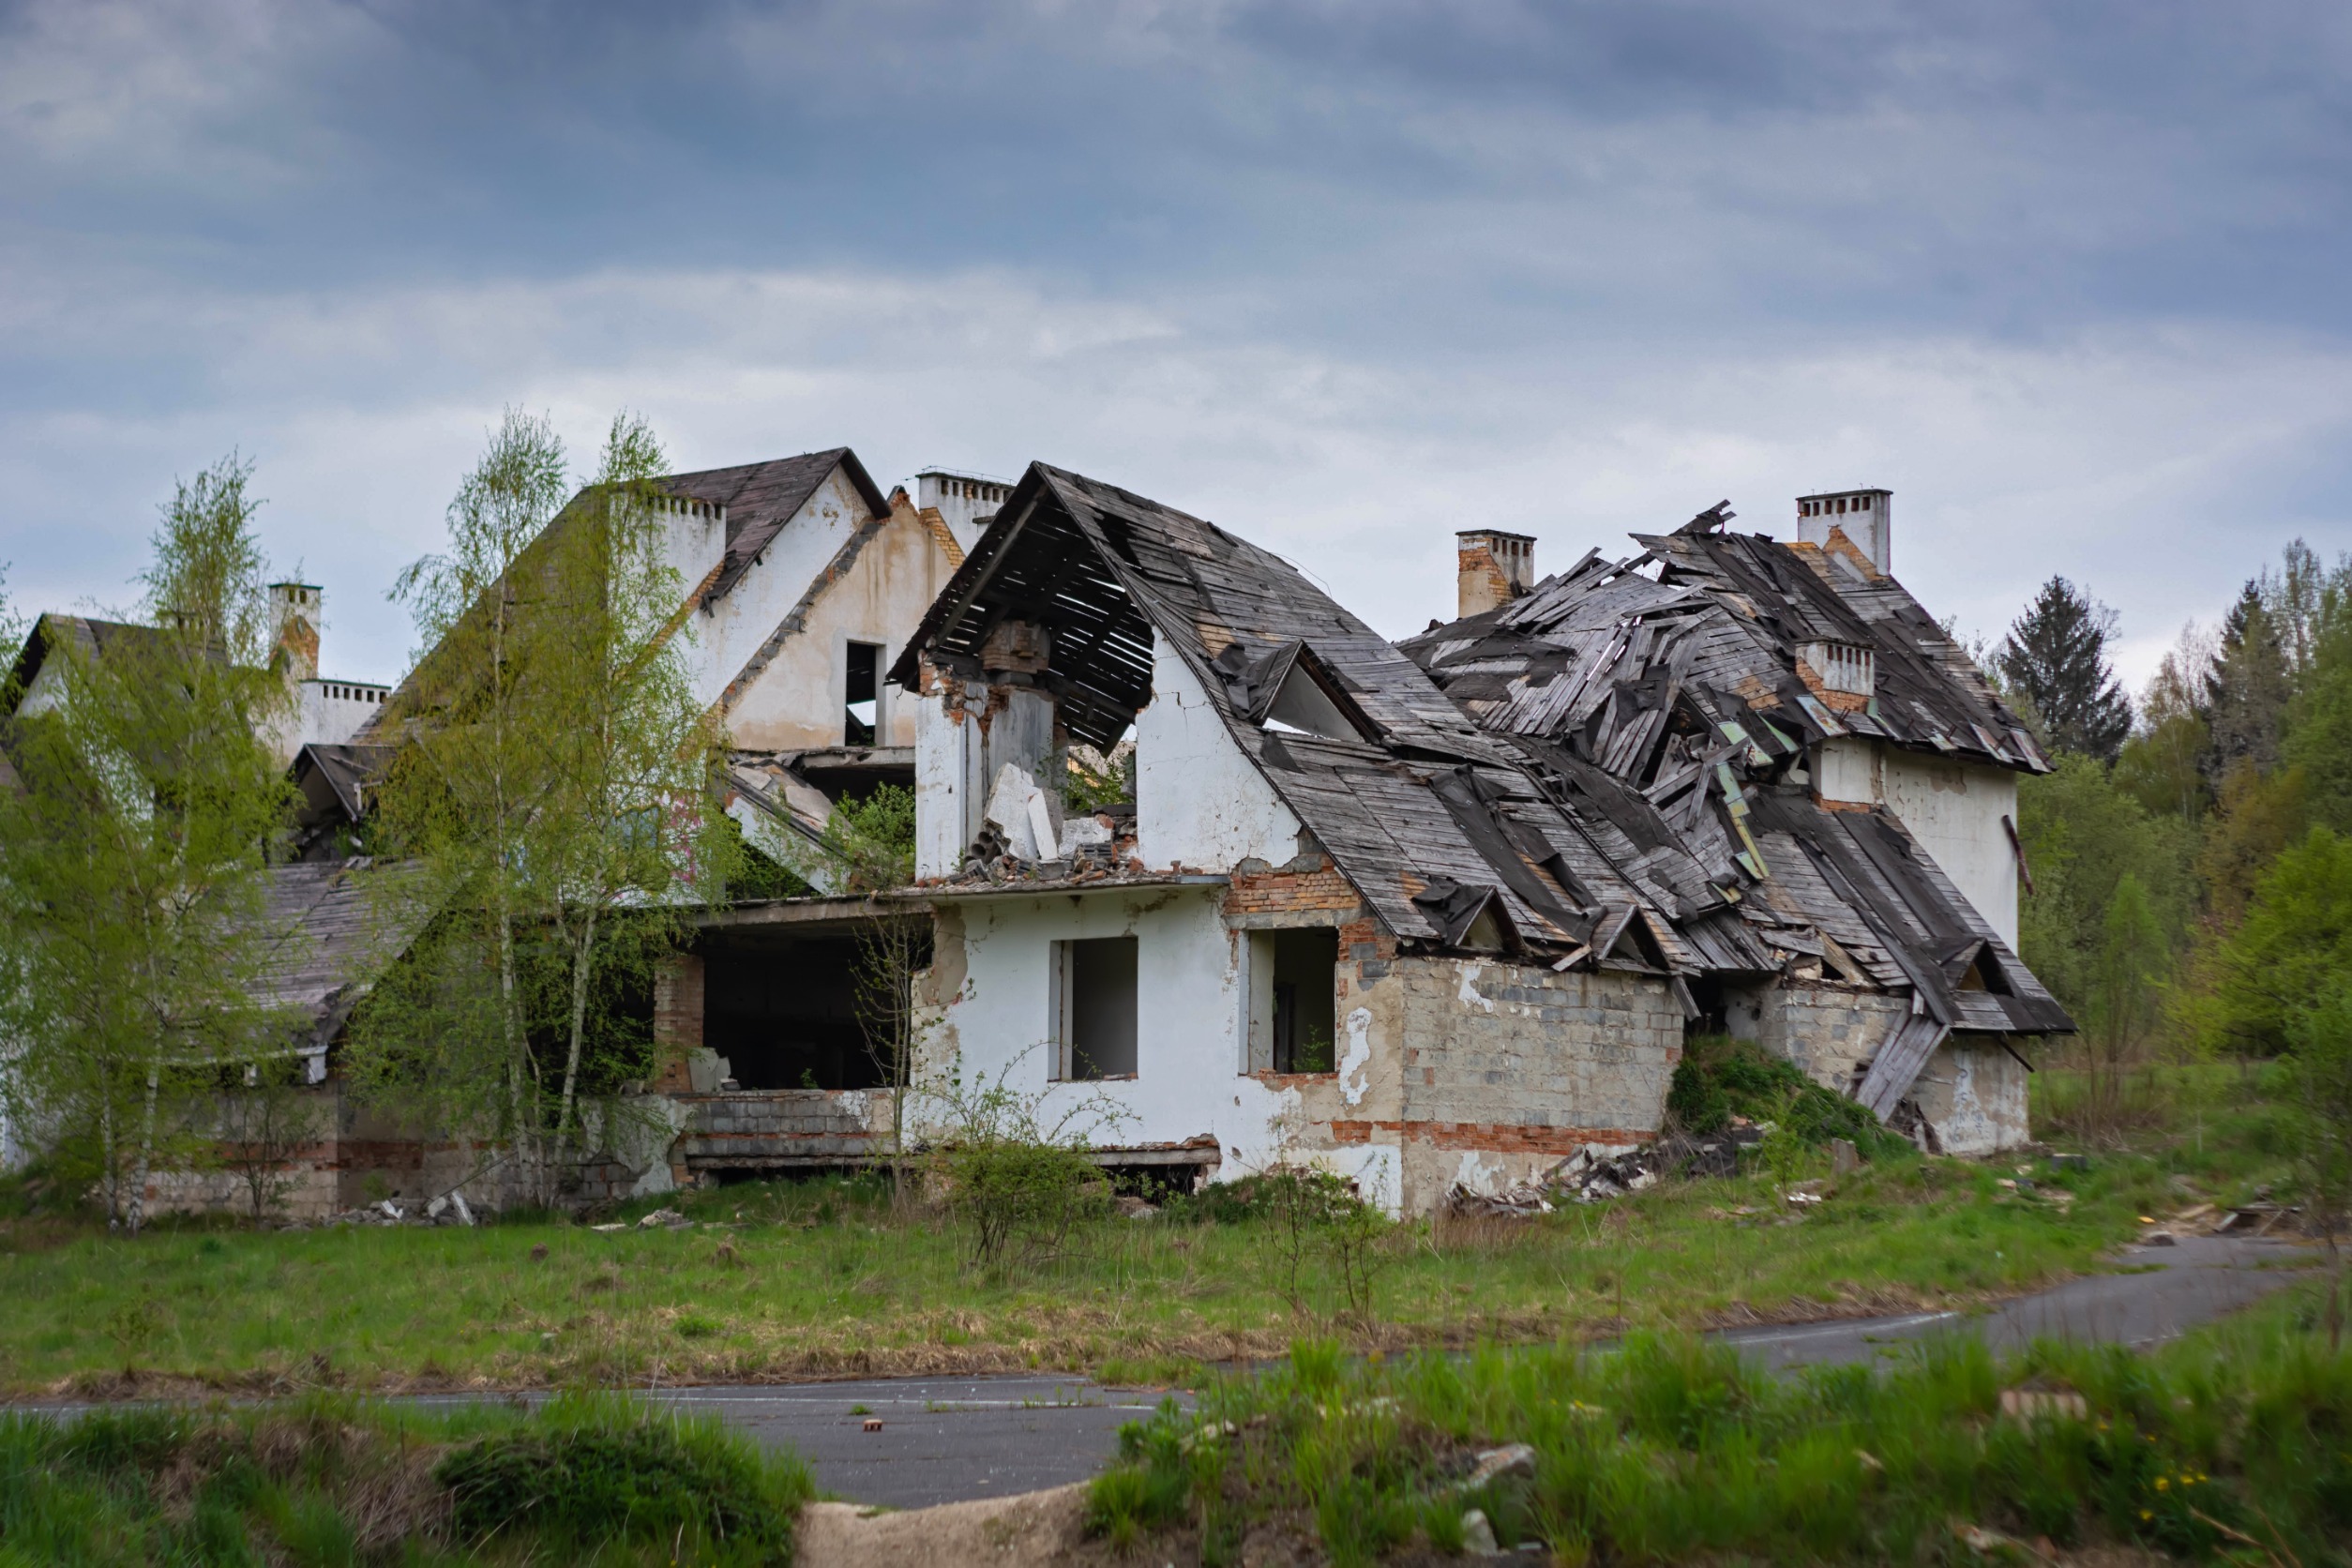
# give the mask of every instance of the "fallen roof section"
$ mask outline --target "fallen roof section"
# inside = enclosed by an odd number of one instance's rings
[[[1043,625],[1049,637],[1045,685],[1072,739],[1108,748],[1152,698],[1154,639],[1177,653],[1210,697],[1234,740],[1394,935],[1433,946],[1452,946],[1488,910],[1512,941],[1605,960],[1685,968],[1700,961],[1674,924],[1727,906],[1695,865],[1632,876],[1584,829],[1575,803],[1548,791],[1513,746],[1481,731],[1412,661],[1278,557],[1207,521],[1085,476],[1033,463],[922,623],[890,676],[905,689],[919,689],[925,661],[964,679],[979,680],[981,646],[1006,621]],[[1724,938],[1739,962],[1770,960],[1735,929]],[[1320,722],[1327,734],[1284,720],[1284,712]],[[1660,842],[1658,859],[1680,856],[1679,846]]]

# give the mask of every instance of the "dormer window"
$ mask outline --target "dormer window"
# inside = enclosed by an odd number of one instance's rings
[[[1802,644],[1799,655],[1826,690],[1867,697],[1873,694],[1875,676],[1875,655],[1869,647],[1848,643],[1821,641]]]

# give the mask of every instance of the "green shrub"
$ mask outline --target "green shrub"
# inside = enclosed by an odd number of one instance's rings
[[[762,1456],[749,1440],[712,1422],[650,1417],[623,1400],[579,1398],[561,1401],[530,1429],[493,1434],[442,1459],[433,1476],[450,1493],[455,1528],[469,1542],[520,1534],[588,1549],[611,1542],[689,1542],[725,1560],[767,1561],[789,1553],[796,1510],[812,1492],[805,1469]]]
[[[1907,1140],[1889,1131],[1861,1104],[1814,1082],[1790,1062],[1768,1054],[1755,1043],[1717,1036],[1693,1039],[1672,1079],[1667,1104],[1685,1128],[1697,1134],[1722,1130],[1734,1115],[1785,1125],[1805,1147],[1819,1149],[1837,1138],[1851,1140],[1867,1158],[1915,1153]]]

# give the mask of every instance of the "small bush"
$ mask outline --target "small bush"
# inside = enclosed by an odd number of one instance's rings
[[[518,1534],[588,1549],[611,1542],[671,1542],[682,1538],[726,1559],[758,1562],[789,1552],[793,1519],[812,1489],[803,1468],[764,1457],[746,1440],[713,1423],[650,1418],[622,1401],[561,1401],[536,1427],[490,1436],[442,1459],[433,1475],[450,1493],[456,1530],[468,1542]]]

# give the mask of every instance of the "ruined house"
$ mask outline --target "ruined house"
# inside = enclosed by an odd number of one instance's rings
[[[1737,874],[1663,830],[1637,841],[1514,739],[1482,728],[1420,668],[1280,558],[1206,521],[1078,475],[1033,464],[926,618],[890,675],[917,707],[918,891],[936,915],[926,1071],[1042,1093],[1048,1120],[1084,1106],[1117,1111],[1093,1133],[1100,1162],[1224,1178],[1299,1156],[1341,1172],[1390,1212],[1427,1212],[1457,1184],[1487,1190],[1523,1179],[1591,1144],[1624,1149],[1655,1136],[1693,1003],[1691,976],[1774,973],[1782,960],[1741,907]],[[1107,748],[1130,736],[1135,749],[1134,801],[1094,812],[1069,809],[1059,783],[1069,746]]]
[[[857,929],[879,921],[921,923],[922,909],[830,893],[828,865],[813,852],[837,804],[885,783],[913,784],[915,716],[882,682],[913,626],[959,564],[1008,487],[977,476],[927,470],[914,494],[881,491],[848,447],[670,477],[660,481],[671,565],[685,587],[682,619],[692,679],[729,734],[728,808],[754,847],[817,886],[816,896],[742,899],[705,917],[693,948],[669,964],[644,1004],[673,1068],[651,1088],[668,1134],[637,1138],[582,1178],[596,1190],[651,1191],[712,1174],[854,1163],[867,1157],[888,1115],[863,1093],[881,1078],[852,1010],[850,988]],[[305,798],[300,837],[309,860],[331,868],[364,843],[370,792],[409,722],[432,722],[444,672],[430,650],[374,718],[345,744],[307,746],[293,766]],[[370,1174],[400,1197],[426,1197],[453,1180],[471,1154],[346,1105],[340,1115],[343,1184],[354,1189]]]
[[[1599,835],[1630,853],[1673,852],[1699,864],[1772,959],[1760,972],[1729,968],[1687,975],[1699,1027],[1754,1039],[1931,1145],[1954,1153],[1988,1153],[2027,1139],[2027,1077],[2037,1044],[2073,1024],[2016,954],[2018,880],[2027,873],[2015,826],[2016,777],[2051,765],[1967,654],[1891,574],[1891,492],[1869,489],[1800,498],[1794,543],[1733,531],[1724,505],[1613,561],[1591,551],[1568,570],[1533,583],[1530,539],[1478,530],[1459,535],[1459,618],[1401,644],[1461,709],[1557,790],[1579,800]]]

